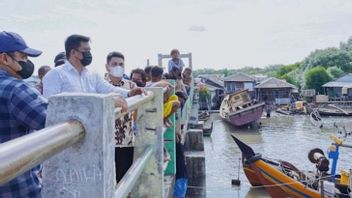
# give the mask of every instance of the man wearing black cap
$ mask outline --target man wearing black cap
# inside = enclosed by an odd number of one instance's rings
[[[27,57],[38,57],[42,52],[28,47],[22,37],[16,33],[6,32],[0,32],[0,118],[0,144],[27,134],[33,130],[38,130],[44,128],[46,116],[47,101],[31,88],[22,80],[30,77],[34,70],[34,65]],[[36,174],[34,168],[15,178],[7,183],[0,186],[0,197],[13,198],[35,198],[40,197],[41,185]]]
[[[55,56],[54,61],[55,67],[59,66],[64,64],[66,60],[66,56],[65,52],[61,52]]]

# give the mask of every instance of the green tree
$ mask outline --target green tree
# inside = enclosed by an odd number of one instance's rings
[[[342,42],[340,44],[340,49],[343,50],[352,52],[352,37],[350,37],[347,41],[346,43]]]
[[[285,65],[277,69],[276,73],[275,71],[275,75],[277,78],[281,78],[281,76],[286,75],[290,72],[300,68],[300,63],[293,63],[295,64]]]
[[[317,92],[322,93],[323,93],[322,85],[330,81],[331,79],[331,78],[326,71],[327,70],[323,67],[319,66],[309,69],[305,74],[305,87],[309,89],[315,89]]]
[[[322,66],[326,68],[335,66],[339,67],[345,72],[352,72],[352,53],[349,52],[345,50],[341,50],[338,48],[325,48],[327,49],[317,50],[313,52],[304,60],[302,65],[304,69],[308,70],[309,69],[314,68],[312,67]]]
[[[294,78],[290,75],[289,74],[285,74],[281,76],[280,75],[279,79],[283,79],[287,81],[285,82],[291,83],[289,84],[297,85],[297,83]]]
[[[334,67],[330,67],[326,70],[328,74],[329,74],[332,79],[335,79],[340,77],[344,75],[344,71],[342,71],[339,67],[335,66]]]

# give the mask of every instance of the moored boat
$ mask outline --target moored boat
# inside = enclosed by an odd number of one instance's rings
[[[322,119],[318,111],[316,110],[318,109],[313,109],[311,113],[309,115],[309,119],[312,124],[317,127],[322,128],[323,128],[323,124]]]
[[[312,197],[316,198],[324,196],[325,197],[349,197],[348,193],[352,191],[347,184],[342,182],[341,175],[334,175],[334,162],[331,174],[328,173],[329,169],[329,160],[324,155],[323,151],[319,149],[314,149],[310,151],[308,156],[310,161],[316,165],[317,169],[316,171],[308,172],[304,172],[296,168],[295,166],[288,162],[282,161],[274,161],[263,157],[259,154],[254,152],[252,148],[234,136],[232,136],[242,153],[243,161],[243,169],[248,179],[253,186],[263,186],[272,197]]]
[[[265,103],[256,103],[251,100],[249,95],[248,90],[244,90],[232,93],[225,96],[220,108],[220,115],[222,118],[236,127],[251,124],[255,122],[261,118],[264,108]]]

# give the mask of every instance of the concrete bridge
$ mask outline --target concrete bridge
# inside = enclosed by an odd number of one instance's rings
[[[114,95],[89,94],[77,93],[65,93],[54,96],[49,99],[48,111],[46,123],[46,128],[7,142],[0,144],[0,184],[6,183],[12,179],[39,164],[43,163],[43,184],[42,193],[43,197],[85,198],[89,197],[106,198],[117,197],[126,198],[131,191],[133,197],[172,197],[174,178],[176,172],[175,139],[175,129],[183,124],[184,128],[183,137],[186,150],[186,158],[190,180],[189,197],[205,197],[205,171],[204,148],[201,130],[194,129],[188,130],[190,124],[197,125],[198,108],[193,103],[193,86],[189,98],[186,102],[180,118],[175,121],[175,115],[171,117],[173,125],[168,129],[163,129],[163,90],[159,88],[146,88],[148,94],[128,98],[128,112],[137,111],[136,121],[138,130],[136,138],[134,162],[121,181],[117,184],[115,178],[114,151],[114,139],[115,119],[122,117],[126,113],[121,113],[121,109],[114,107]],[[163,151],[164,145],[171,155],[171,161],[165,165]]]

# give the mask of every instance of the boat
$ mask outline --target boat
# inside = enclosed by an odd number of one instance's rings
[[[309,119],[312,124],[317,127],[322,128],[323,128],[323,123],[320,115],[318,111],[316,110],[318,109],[313,109],[311,113],[309,115]]]
[[[334,159],[331,174],[328,173],[329,169],[329,160],[324,156],[324,152],[320,149],[314,149],[309,152],[308,157],[311,162],[316,165],[316,170],[308,172],[301,171],[289,162],[277,160],[277,161],[263,157],[259,153],[255,153],[253,149],[233,135],[232,134],[233,139],[240,149],[242,153],[242,161],[245,174],[252,186],[263,186],[272,197],[310,197],[314,198],[329,197],[341,197],[339,198],[350,197],[347,193],[351,192],[351,189],[346,182],[346,178],[339,175],[335,175],[334,168],[336,168],[336,164],[337,158]],[[351,148],[352,146],[344,145]],[[341,146],[344,144],[338,144]]]
[[[249,92],[246,88],[245,90],[238,91],[230,94],[227,94],[222,102],[220,109],[220,116],[225,120],[231,124],[236,127],[247,125],[254,123],[261,118],[264,109],[265,103],[259,103],[253,102],[250,98]]]
[[[210,115],[208,111],[199,111],[198,116],[198,120],[201,121],[207,121],[209,119]]]
[[[213,122],[211,122],[211,126],[209,128],[207,127],[203,127],[203,136],[207,137],[211,136],[213,128]]]
[[[321,116],[352,116],[352,111],[349,109],[345,109],[345,110],[334,105],[330,105],[327,107],[320,107],[318,108],[318,112],[319,112]]]
[[[287,110],[285,110],[281,108],[277,108],[276,111],[277,113],[285,115],[291,115],[291,112]]]

